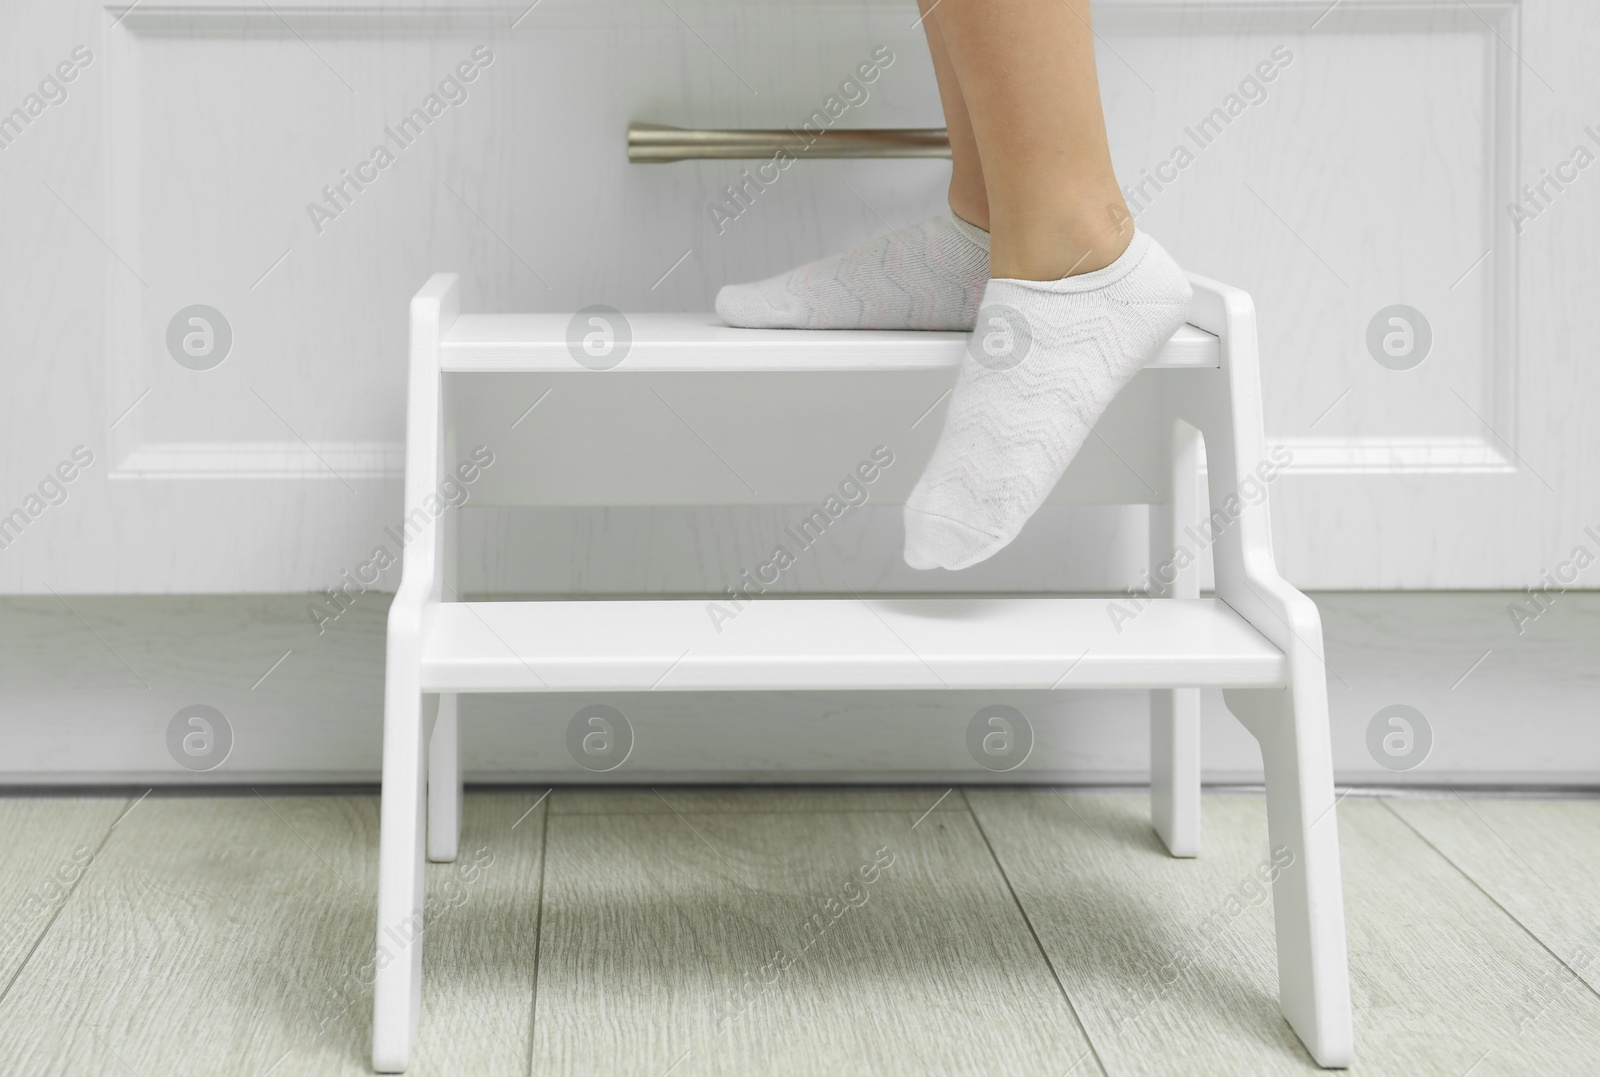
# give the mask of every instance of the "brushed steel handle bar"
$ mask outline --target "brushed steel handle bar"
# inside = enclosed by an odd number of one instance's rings
[[[737,130],[687,129],[664,125],[631,123],[627,131],[628,159],[634,163],[663,163],[690,160],[770,159],[785,149],[798,158],[950,158],[949,136],[945,128],[828,130],[819,133],[790,130]]]

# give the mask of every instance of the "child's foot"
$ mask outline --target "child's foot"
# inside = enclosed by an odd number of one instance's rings
[[[989,275],[988,233],[948,213],[861,245],[839,255],[822,259],[760,282],[722,287],[715,302],[716,312],[731,326],[753,328],[910,330],[970,331]]]
[[[984,293],[978,323],[962,365],[936,449],[905,506],[905,561],[913,568],[961,569],[982,561],[1009,544],[1051,491],[1113,398],[1182,324],[1192,292],[1185,276],[1170,256],[1147,234],[1136,231],[1128,248],[1111,266],[1049,282],[992,279]]]

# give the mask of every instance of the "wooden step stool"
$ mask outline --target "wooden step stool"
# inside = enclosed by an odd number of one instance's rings
[[[402,1072],[409,1062],[420,1013],[425,861],[456,858],[462,801],[456,703],[459,692],[930,689],[1150,689],[1153,825],[1175,857],[1198,854],[1200,809],[1199,691],[1214,687],[1262,746],[1271,850],[1293,858],[1273,885],[1281,1011],[1321,1066],[1349,1065],[1353,1039],[1320,621],[1315,605],[1278,575],[1271,550],[1254,307],[1248,294],[1196,276],[1189,320],[1112,406],[1050,500],[1152,505],[1152,564],[1170,563],[1198,515],[1199,437],[1204,439],[1216,597],[1202,600],[1192,564],[1131,620],[1114,624],[1104,599],[1037,597],[754,601],[719,633],[700,600],[461,602],[455,585],[455,512],[438,512],[443,487],[472,446],[488,445],[498,461],[470,487],[473,505],[816,505],[880,443],[898,459],[871,486],[876,503],[903,504],[942,426],[937,410],[967,346],[965,333],[736,331],[705,315],[637,315],[612,327],[624,360],[604,372],[575,360],[568,327],[589,324],[570,315],[460,315],[457,275],[436,274],[412,301],[405,491],[408,544],[388,623],[378,918],[379,952],[411,940],[378,969],[374,990],[373,1065],[380,1072]],[[530,416],[526,408],[548,390],[553,397]],[[712,427],[719,448],[699,438]]]

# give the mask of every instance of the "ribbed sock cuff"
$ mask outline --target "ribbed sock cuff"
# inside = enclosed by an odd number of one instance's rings
[[[950,218],[958,230],[974,243],[987,252],[990,247],[990,233],[962,219],[952,212]]]

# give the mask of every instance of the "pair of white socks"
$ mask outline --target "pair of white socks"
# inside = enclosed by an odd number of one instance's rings
[[[756,328],[960,330],[972,332],[935,450],[905,506],[905,559],[912,568],[960,569],[981,562],[1011,542],[1056,484],[1111,401],[1183,322],[1192,291],[1180,267],[1150,236],[1137,230],[1123,255],[1105,268],[1053,281],[989,278],[988,233],[948,214],[764,281],[722,288],[715,309],[731,325]]]

